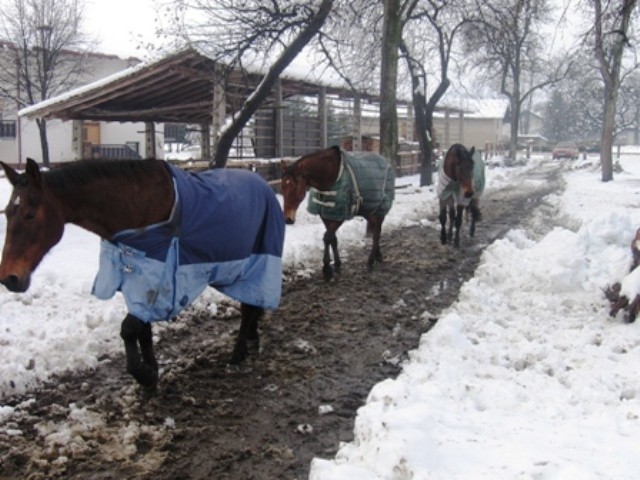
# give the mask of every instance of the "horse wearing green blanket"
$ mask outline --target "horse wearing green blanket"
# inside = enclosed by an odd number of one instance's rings
[[[284,199],[284,211],[286,224],[291,224],[295,222],[296,211],[309,189],[308,212],[320,216],[325,226],[324,243],[323,272],[326,280],[330,280],[335,272],[340,270],[341,262],[338,250],[336,232],[343,222],[357,216],[363,216],[367,221],[367,236],[372,236],[372,247],[367,261],[368,270],[372,270],[375,262],[381,262],[380,237],[382,224],[393,203],[394,198],[395,178],[394,172],[388,160],[377,154],[369,152],[354,155],[335,146],[302,157],[292,164],[282,163],[281,189]],[[333,256],[333,268],[331,264],[331,252]]]

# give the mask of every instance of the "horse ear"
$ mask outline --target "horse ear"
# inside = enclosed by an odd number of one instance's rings
[[[469,152],[471,157],[473,157],[473,156],[475,152],[475,146],[472,146]]]
[[[39,187],[41,184],[41,173],[38,165],[36,161],[30,158],[27,158],[26,172],[27,178],[29,182]]]
[[[0,160],[0,164],[4,170],[6,176],[9,181],[12,185],[13,186],[15,186],[18,180],[19,175],[16,170],[7,164],[1,161]]]

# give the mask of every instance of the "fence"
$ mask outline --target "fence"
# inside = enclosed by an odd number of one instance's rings
[[[120,144],[101,144],[95,145],[91,144],[87,144],[90,148],[90,158],[97,159],[141,159],[141,156],[129,146]]]

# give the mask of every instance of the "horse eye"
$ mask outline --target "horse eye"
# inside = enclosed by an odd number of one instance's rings
[[[35,213],[31,211],[30,211],[26,213],[24,218],[25,218],[26,221],[31,221],[35,219]]]

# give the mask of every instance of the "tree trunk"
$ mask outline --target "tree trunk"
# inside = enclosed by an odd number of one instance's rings
[[[316,15],[310,19],[307,25],[283,52],[266,74],[254,92],[244,104],[231,125],[223,131],[216,145],[215,151],[211,162],[215,168],[221,168],[225,166],[234,140],[267,97],[281,74],[300,52],[320,30],[332,8],[333,0],[322,0]]]
[[[390,161],[394,169],[397,164],[398,140],[397,91],[398,51],[401,38],[401,5],[400,0],[384,0],[384,14],[382,47],[381,66],[380,105],[380,128],[381,154]]]
[[[613,180],[613,154],[612,150],[614,133],[615,117],[616,100],[612,97],[611,92],[607,91],[605,96],[603,122],[601,136],[601,159],[602,181],[605,182]]]
[[[621,73],[623,52],[629,41],[627,35],[633,11],[636,6],[636,0],[623,0],[619,13],[620,17],[619,24],[612,26],[617,28],[610,31],[603,31],[612,27],[603,25],[608,12],[604,11],[601,0],[594,0],[595,20],[594,24],[595,44],[595,54],[604,83],[604,99],[603,120],[601,136],[601,156],[602,182],[611,181],[613,177],[612,147],[615,124],[615,114],[619,88],[621,83]],[[613,43],[604,42],[604,37],[615,35]]]
[[[432,181],[432,154],[433,150],[432,137],[432,119],[427,120],[426,101],[424,93],[424,75],[421,75],[413,61],[409,56],[408,52],[405,45],[401,42],[401,49],[406,58],[411,77],[412,85],[412,104],[414,112],[416,134],[420,148],[419,156],[420,170],[420,186],[431,185]]]
[[[513,165],[515,163],[517,155],[518,135],[519,128],[520,104],[515,93],[515,88],[514,93],[510,98],[511,115],[510,132],[509,155],[509,163]]]
[[[45,119],[37,119],[36,121],[38,128],[40,138],[42,158],[42,166],[49,168],[50,166],[49,149],[47,133],[47,124]]]

